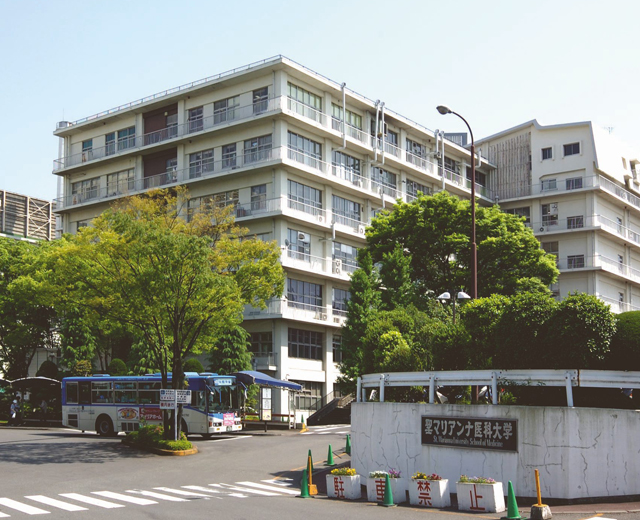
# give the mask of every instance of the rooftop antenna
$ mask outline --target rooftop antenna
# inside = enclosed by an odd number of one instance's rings
[[[610,135],[613,133],[614,127],[612,126],[605,126],[604,129],[607,130]]]

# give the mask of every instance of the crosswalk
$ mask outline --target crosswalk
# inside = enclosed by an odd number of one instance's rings
[[[350,434],[350,425],[331,425],[329,426],[315,426],[309,427],[307,432],[300,433],[302,435],[327,435],[331,434],[344,435]]]
[[[271,479],[258,482],[245,481],[230,483],[217,483],[204,485],[185,485],[177,487],[154,487],[150,489],[133,489],[115,492],[106,490],[83,493],[61,493],[54,497],[43,495],[27,495],[18,499],[4,497],[0,497],[0,518],[8,518],[13,516],[49,514],[60,510],[70,512],[98,509],[116,509],[131,506],[151,506],[165,502],[186,502],[190,500],[261,497],[292,497],[300,494],[300,490],[293,487],[291,479]]]

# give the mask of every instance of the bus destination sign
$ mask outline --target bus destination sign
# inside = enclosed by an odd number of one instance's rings
[[[509,419],[481,418],[430,416],[422,416],[422,445],[429,445],[508,451],[517,452],[517,420]]]

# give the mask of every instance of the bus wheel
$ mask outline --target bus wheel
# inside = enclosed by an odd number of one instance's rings
[[[112,421],[110,417],[106,415],[102,415],[97,418],[96,424],[96,430],[99,435],[104,436],[114,436],[114,430]]]

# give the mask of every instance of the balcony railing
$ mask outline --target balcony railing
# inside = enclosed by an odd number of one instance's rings
[[[336,177],[354,186],[354,187],[361,188],[368,191],[370,186],[370,182],[368,178],[362,176],[355,170],[339,165],[333,164],[331,168],[332,174]]]
[[[598,298],[604,302],[610,305],[612,312],[617,313],[627,312],[632,311],[636,311],[640,310],[640,307],[631,304],[626,302],[622,302],[618,300],[601,295],[597,295]]]
[[[277,367],[277,353],[254,353],[251,362],[255,370],[268,370],[272,367]]]
[[[319,223],[324,224],[328,223],[326,212],[322,208],[315,205],[309,204],[303,200],[297,200],[290,197],[289,196],[287,206],[288,208],[297,212],[301,212],[309,215],[315,220]]]
[[[322,161],[319,157],[312,155],[306,153],[289,147],[288,152],[288,158],[294,161],[326,174],[328,170],[326,163]]]
[[[352,218],[334,211],[332,214],[333,218],[333,222],[337,225],[347,227],[353,230],[354,232],[359,233],[363,230],[366,224],[360,220]]]
[[[54,160],[54,171],[107,157],[129,152],[131,150],[153,145],[166,141],[182,137],[236,121],[246,120],[262,113],[273,112],[280,108],[281,98],[277,97],[243,106],[234,107],[217,112],[213,115],[188,121],[184,124],[172,126],[138,136],[133,136],[95,148],[67,156],[61,159]]]
[[[282,198],[276,198],[274,199],[269,199],[252,202],[248,204],[236,205],[236,218],[241,218],[260,215],[259,214],[276,212],[282,209]]]
[[[318,123],[323,126],[328,126],[327,121],[327,115],[321,111],[288,97],[287,100],[287,109],[295,114],[301,115],[307,119],[310,119]]]
[[[593,216],[577,216],[559,220],[552,221],[534,222],[529,225],[536,234],[543,233],[552,233],[569,230],[574,230],[599,226],[609,232],[640,245],[640,232],[634,230],[626,227],[621,224],[601,215],[595,215]]]
[[[640,283],[640,270],[626,264],[622,263],[617,260],[600,255],[589,256],[581,255],[572,255],[558,260],[557,265],[560,270],[567,270],[588,269],[599,268],[612,274],[623,277],[637,283]]]
[[[282,265],[288,267],[298,268],[315,272],[322,273],[326,272],[328,260],[323,257],[319,257],[289,249],[286,249],[283,253],[281,260]]]
[[[369,134],[365,133],[360,129],[346,123],[346,136],[358,141],[364,144],[368,144],[369,140]],[[342,133],[342,128],[343,124],[342,121],[332,118],[332,129]]]

